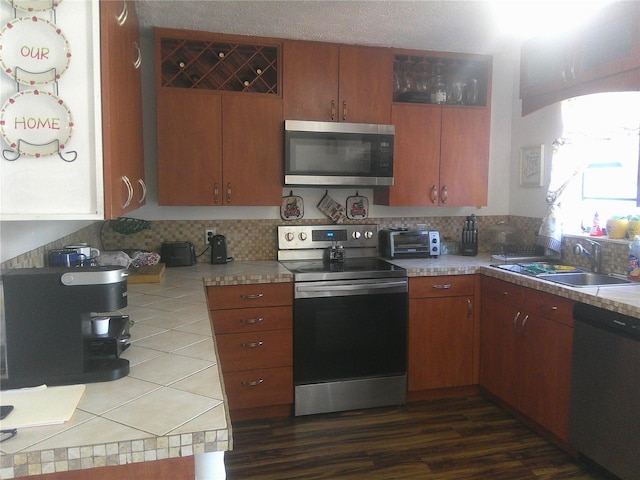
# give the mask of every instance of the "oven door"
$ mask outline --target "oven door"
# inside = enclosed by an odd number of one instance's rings
[[[399,279],[375,279],[363,280],[296,283],[294,306],[294,384],[299,385],[374,377],[406,375],[407,299],[407,278]]]

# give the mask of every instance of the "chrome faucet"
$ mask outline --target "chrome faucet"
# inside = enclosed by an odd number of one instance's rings
[[[589,259],[591,263],[591,271],[598,274],[601,270],[601,246],[599,243],[589,240],[587,240],[591,247],[591,253],[580,243],[576,243],[573,248],[573,253],[577,255],[582,254],[586,255]]]

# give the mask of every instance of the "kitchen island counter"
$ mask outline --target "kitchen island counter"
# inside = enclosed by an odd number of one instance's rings
[[[225,265],[200,264],[192,267],[167,268],[161,283],[128,284],[128,306],[114,314],[127,314],[134,323],[131,329],[131,346],[121,355],[130,361],[131,370],[128,376],[111,382],[89,383],[72,418],[63,424],[19,429],[15,437],[0,444],[0,478],[7,479],[25,476],[121,465],[190,456],[201,453],[232,449],[231,425],[209,320],[205,292],[206,285],[291,281],[291,276],[278,262],[238,262]]]

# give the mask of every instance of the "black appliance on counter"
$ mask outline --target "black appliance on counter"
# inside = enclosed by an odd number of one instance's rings
[[[228,263],[227,243],[225,235],[215,235],[210,238],[211,258],[210,264],[224,264]]]
[[[31,387],[43,384],[56,385],[109,381],[126,376],[129,372],[129,362],[118,355],[128,346],[128,316],[118,315],[110,317],[108,334],[99,335],[93,334],[92,315],[96,312],[111,312],[127,306],[127,270],[119,266],[97,266],[84,268],[60,267],[14,269],[2,275],[3,306],[2,365],[1,389]]]
[[[176,242],[166,242],[162,243],[160,257],[161,255],[161,260],[167,267],[186,266],[191,266],[196,264],[196,254],[194,245],[190,242],[182,241]]]
[[[295,415],[300,415],[401,404],[406,402],[407,379],[406,374],[408,279],[406,270],[378,258],[378,236],[377,225],[320,225],[290,226],[278,226],[278,259],[294,276],[293,363]]]

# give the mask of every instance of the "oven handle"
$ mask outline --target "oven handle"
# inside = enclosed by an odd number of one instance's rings
[[[394,294],[400,288],[406,291],[407,287],[407,280],[398,280],[396,281],[387,281],[372,283],[343,284],[337,285],[299,285],[301,284],[296,285],[296,293],[309,294],[316,292],[322,294],[318,296],[327,296],[334,292],[344,294],[357,294],[361,293],[365,294],[373,290],[385,290],[390,289]]]

